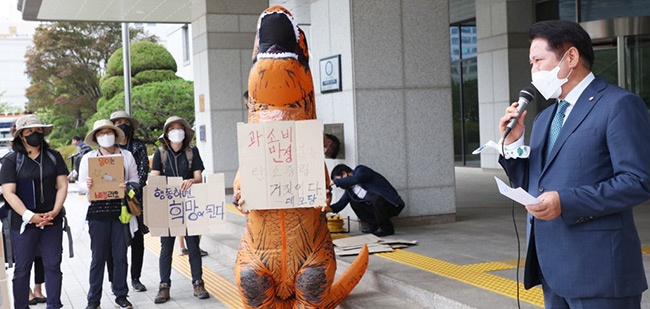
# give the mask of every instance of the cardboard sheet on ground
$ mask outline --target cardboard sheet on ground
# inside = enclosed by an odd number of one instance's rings
[[[100,157],[92,157],[88,158],[88,175],[93,179],[93,184],[89,191],[88,197],[90,201],[124,198],[125,190],[119,187],[119,184],[124,183],[124,158],[121,156],[104,156]]]
[[[325,204],[326,192],[323,145],[323,125],[321,120],[304,120],[302,121],[281,121],[243,124],[239,122],[237,127],[238,135],[239,166],[241,181],[241,196],[247,201],[243,206],[244,210],[261,209],[275,209],[305,207],[312,207]]]
[[[152,236],[173,236],[196,235],[217,232],[223,232],[225,228],[225,185],[224,174],[209,174],[205,183],[193,184],[189,190],[184,192],[179,189],[182,177],[149,176],[147,185],[144,189],[144,219],[150,230]]]
[[[366,234],[362,235],[337,239],[332,241],[335,246],[335,254],[340,256],[357,255],[360,251],[364,244],[367,245],[370,253],[391,252],[395,249],[399,249],[417,244],[417,241],[413,241],[393,238],[381,238],[371,234]]]

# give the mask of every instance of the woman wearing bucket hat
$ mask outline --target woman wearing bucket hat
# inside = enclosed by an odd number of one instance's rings
[[[86,309],[94,309],[99,308],[101,299],[104,270],[107,255],[111,254],[114,262],[113,271],[112,292],[116,297],[115,302],[121,308],[132,308],[132,304],[127,299],[129,289],[126,282],[127,272],[127,252],[129,227],[137,225],[135,218],[130,215],[122,199],[92,200],[86,216],[88,223],[92,255],[89,278],[90,286],[87,297],[88,304]],[[79,177],[79,188],[81,192],[88,192],[93,185],[93,177],[102,177],[89,175],[89,158],[122,156],[124,160],[124,183],[119,184],[119,187],[125,189],[128,195],[135,195],[140,189],[136,163],[132,154],[128,151],[120,149],[117,145],[125,139],[124,133],[109,120],[103,119],[95,122],[91,131],[86,135],[85,142],[91,146],[99,146],[97,149],[85,154],[80,164]]]
[[[27,115],[17,119],[12,148],[13,152],[4,158],[0,174],[0,181],[4,198],[11,207],[11,235],[15,257],[15,265],[13,283],[14,306],[21,309],[28,308],[30,270],[35,256],[37,246],[41,250],[46,279],[47,308],[62,308],[61,299],[62,274],[60,268],[62,257],[62,239],[63,227],[62,210],[64,201],[67,195],[67,168],[64,160],[58,152],[50,149],[44,137],[52,132],[52,125],[43,125],[37,115]]]
[[[188,122],[184,119],[173,115],[167,119],[164,125],[162,134],[159,139],[163,146],[156,150],[153,157],[151,175],[163,175],[171,177],[180,177],[184,179],[180,187],[181,190],[188,190],[193,183],[201,183],[204,167],[197,148],[190,146],[194,133]],[[170,297],[172,253],[176,237],[161,237],[161,249],[159,261],[160,282],[159,291],[155,299],[154,303],[166,303]],[[192,276],[193,295],[201,299],[209,298],[209,294],[205,289],[202,277],[202,263],[199,245],[199,236],[185,236],[189,254],[189,259]]]
[[[139,128],[140,122],[124,111],[115,111],[110,116],[110,121],[124,132],[125,138],[122,142],[117,144],[122,150],[127,150],[133,154],[137,167],[139,182],[141,188],[145,186],[148,178],[149,170],[149,161],[145,143],[135,137],[135,131]],[[137,217],[138,229],[134,234],[130,244],[131,250],[131,281],[133,289],[139,292],[148,290],[140,281],[143,263],[144,253],[144,234],[148,234],[149,228],[144,224],[142,208],[141,213]],[[107,263],[109,278],[112,283],[113,274],[112,271],[113,261],[110,255],[107,258]],[[142,191],[139,191],[136,197],[140,205],[143,205]]]

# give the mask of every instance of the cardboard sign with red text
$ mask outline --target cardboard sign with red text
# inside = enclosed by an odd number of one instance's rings
[[[152,236],[184,236],[199,235],[212,232],[223,232],[225,228],[225,186],[224,173],[207,175],[206,183],[193,184],[188,191],[181,191],[180,186],[183,181],[181,177],[149,176],[147,184],[144,188],[144,215],[145,223],[149,228]]]
[[[119,184],[124,183],[124,158],[121,156],[112,156],[90,157],[88,159],[88,176],[92,178],[93,183],[89,190],[89,195],[88,197],[90,201],[116,199],[124,198],[125,189],[119,187]]]
[[[244,210],[259,209],[272,209],[325,206],[326,191],[323,144],[323,123],[319,120],[305,120],[303,121],[280,121],[244,124],[238,122],[238,143],[241,184],[241,196],[247,201],[243,206]]]

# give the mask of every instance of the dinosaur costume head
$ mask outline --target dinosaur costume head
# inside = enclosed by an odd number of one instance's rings
[[[258,20],[257,31],[253,53],[253,64],[249,76],[248,88],[250,101],[249,108],[249,122],[253,123],[280,120],[303,120],[316,118],[315,110],[313,82],[309,66],[309,57],[306,39],[303,31],[299,28],[290,12],[281,6],[273,6],[264,11]]]

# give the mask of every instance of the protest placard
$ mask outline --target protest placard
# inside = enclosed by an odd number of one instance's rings
[[[238,143],[241,184],[241,193],[246,202],[243,206],[244,210],[261,209],[274,209],[321,206],[325,205],[326,191],[323,145],[323,125],[321,120],[306,120],[302,121],[281,121],[245,124],[238,123]]]
[[[224,173],[207,175],[206,183],[194,184],[186,191],[180,191],[181,177],[149,176],[147,184],[144,188],[144,216],[145,222],[149,228],[152,236],[175,236],[196,235],[224,231],[225,222],[225,186]]]
[[[125,189],[119,187],[119,184],[124,183],[124,158],[121,156],[104,156],[100,157],[88,157],[88,174],[92,179],[93,183],[89,190],[89,201],[102,200],[124,198]]]

